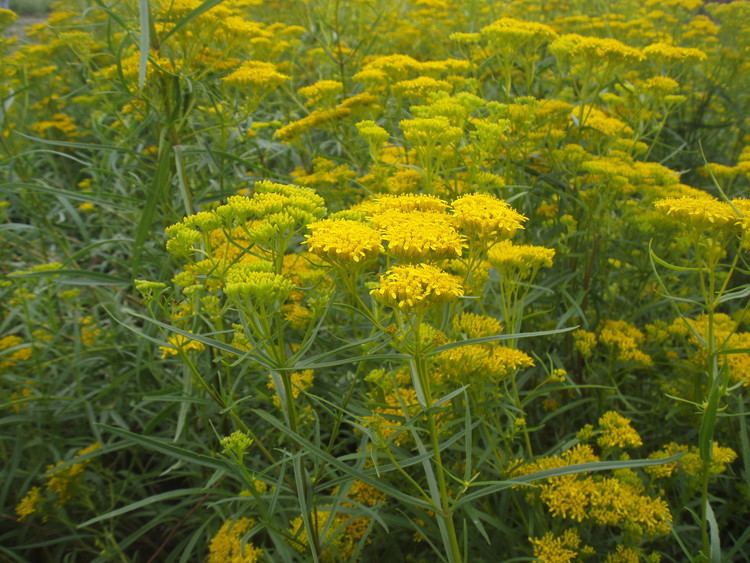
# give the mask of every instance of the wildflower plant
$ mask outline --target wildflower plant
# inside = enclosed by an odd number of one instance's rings
[[[689,0],[584,2],[413,0],[139,0],[51,2],[46,18],[23,28],[14,11],[0,9],[0,257],[0,420],[2,557],[21,561],[375,561],[574,561],[741,560],[748,557],[747,413],[750,363],[747,297],[750,168],[748,3]]]

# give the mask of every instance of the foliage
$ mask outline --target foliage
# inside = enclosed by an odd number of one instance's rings
[[[0,319],[1,560],[13,561],[450,561],[741,561],[750,559],[750,443],[745,416],[750,375],[749,263],[750,235],[750,3],[683,0],[544,2],[537,0],[76,0],[54,4],[47,20],[0,40],[0,212],[3,310]],[[10,28],[17,16],[0,8],[0,29]]]

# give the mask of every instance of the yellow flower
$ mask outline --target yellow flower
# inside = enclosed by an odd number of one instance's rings
[[[4,8],[0,8],[0,30],[3,30],[9,26],[16,21],[17,17],[15,12],[9,9]]]
[[[236,458],[241,460],[244,454],[252,445],[254,440],[248,435],[242,431],[236,430],[231,434],[220,439],[220,444],[222,448],[222,452],[227,455],[234,455]]]
[[[40,487],[32,487],[15,507],[16,516],[17,515],[20,522],[32,515],[37,509],[42,500],[42,495]]]
[[[512,375],[521,369],[532,367],[534,363],[531,357],[519,350],[494,344],[488,345],[470,344],[450,349],[440,353],[437,358],[440,371],[442,377],[465,383],[468,379],[479,378],[489,379],[494,382],[498,382]]]
[[[647,366],[652,364],[653,362],[650,356],[638,349],[639,345],[645,342],[645,335],[637,327],[623,320],[606,320],[603,324],[598,336],[599,342],[616,350],[618,359],[625,361],[631,361],[642,364]]]
[[[383,250],[380,232],[358,221],[348,220],[327,219],[307,225],[311,233],[306,236],[305,244],[310,252],[333,263],[365,262],[374,258]]]
[[[615,552],[608,553],[605,563],[640,563],[641,559],[641,554],[640,550],[622,545],[618,545]]]
[[[298,93],[307,99],[307,104],[312,105],[317,104],[323,100],[332,100],[343,91],[343,85],[340,81],[332,80],[320,80],[311,85],[298,89]]]
[[[274,88],[290,78],[290,77],[279,72],[273,63],[253,60],[244,62],[241,66],[227,76],[223,78],[224,83],[237,87],[252,86],[257,88],[270,89]]]
[[[286,300],[294,286],[291,281],[281,275],[265,271],[259,271],[251,265],[239,263],[233,266],[227,271],[225,291],[228,296],[240,299],[250,298],[259,302],[269,303]]]
[[[313,111],[306,116],[290,123],[278,129],[274,134],[276,138],[282,141],[289,141],[312,129],[334,122],[344,117],[348,116],[352,111],[348,108],[344,108],[338,106],[328,109],[317,109]]]
[[[529,539],[533,547],[533,554],[540,563],[568,563],[577,559],[581,550],[581,540],[576,529],[567,529],[561,535],[557,536],[550,532],[545,533],[542,537]]]
[[[670,63],[694,63],[706,60],[707,56],[703,51],[695,48],[691,48],[677,47],[667,43],[662,42],[658,42],[645,47],[643,51],[646,56],[659,62]]]
[[[416,78],[408,80],[404,80],[397,82],[393,85],[393,91],[402,96],[407,97],[426,98],[437,92],[451,92],[452,86],[449,82],[425,76],[421,76]]]
[[[589,37],[576,34],[564,34],[551,43],[549,49],[555,57],[564,61],[585,65],[632,65],[642,61],[644,57],[640,50],[630,47],[619,41],[609,38]]]
[[[386,502],[387,498],[385,494],[371,485],[359,480],[356,480],[352,482],[347,493],[347,497],[358,502],[363,505],[372,507]]]
[[[535,46],[556,38],[558,34],[550,27],[540,23],[507,17],[503,17],[486,26],[481,29],[481,37],[490,40],[494,47],[510,51],[530,45]]]
[[[401,195],[383,195],[370,199],[364,201],[353,209],[360,210],[367,215],[373,216],[384,213],[388,211],[400,211],[405,213],[414,211],[431,212],[442,212],[447,209],[448,203],[441,199],[435,196],[424,194],[405,194]]]
[[[364,120],[356,123],[356,127],[361,136],[371,144],[372,146],[377,147],[381,146],[389,140],[390,136],[387,130],[382,127],[372,120]]]
[[[77,463],[70,464],[62,460],[53,465],[48,466],[46,476],[46,486],[56,494],[58,502],[61,506],[71,498],[71,490],[92,460],[88,459]],[[103,444],[95,442],[90,445],[82,449],[77,452],[78,456],[85,456],[101,448]]]
[[[706,197],[693,197],[667,198],[656,201],[655,207],[681,223],[685,227],[690,226],[694,228],[709,229],[715,229],[727,227],[734,224],[737,218],[731,206],[706,194]]]
[[[637,447],[642,445],[642,439],[635,429],[632,428],[631,421],[614,411],[607,411],[598,421],[601,433],[597,441],[602,448],[618,448]]]
[[[0,352],[3,352],[0,356],[0,369],[14,366],[17,362],[31,359],[33,352],[32,347],[29,345],[22,347],[24,343],[22,338],[16,335],[8,335],[0,338]],[[13,348],[18,348],[8,353],[5,351]]]
[[[308,308],[297,303],[288,303],[281,308],[284,315],[284,319],[289,323],[292,328],[299,330],[304,329],[313,317],[313,312]]]
[[[608,115],[604,112],[594,107],[586,107],[585,112],[585,122],[582,124],[599,132],[608,137],[628,137],[633,134],[633,130],[626,123],[615,117]],[[578,109],[570,115],[573,120],[580,120],[582,110]]]
[[[412,310],[427,307],[431,305],[457,299],[464,294],[463,287],[457,278],[435,266],[427,264],[405,265],[395,266],[382,275],[380,279],[379,287],[370,291],[375,298],[391,306],[406,310]]]
[[[248,542],[243,542],[243,535],[255,525],[254,521],[246,516],[237,519],[225,521],[210,541],[208,563],[255,563],[262,560],[263,550]]]
[[[494,267],[501,271],[506,271],[510,269],[518,271],[524,274],[529,272],[533,272],[543,267],[548,268],[552,266],[552,263],[556,250],[540,246],[528,245],[514,245],[510,240],[504,240],[493,246],[488,253],[488,260]]]
[[[513,237],[517,230],[522,229],[526,217],[515,211],[509,204],[490,195],[478,193],[463,196],[455,200],[452,205],[455,222],[468,236],[477,238],[481,240],[494,239],[500,240]]]
[[[168,339],[169,346],[160,346],[163,359],[172,356],[177,356],[180,351],[186,353],[190,351],[201,351],[205,349],[204,344],[181,334],[173,334]]]
[[[431,260],[461,256],[464,245],[463,239],[452,224],[450,216],[442,213],[416,211],[404,212],[396,210],[392,210],[375,215],[372,219],[373,224],[383,231],[383,238],[388,242],[388,253],[398,258],[409,260],[429,259]]]
[[[452,323],[453,329],[459,333],[463,333],[469,338],[477,338],[496,335],[501,333],[502,329],[502,324],[495,318],[484,315],[480,315],[468,312],[464,312],[453,318]]]
[[[539,486],[540,498],[552,516],[581,522],[588,521],[603,526],[619,527],[642,536],[658,536],[670,533],[672,516],[667,504],[661,497],[650,497],[642,493],[643,487],[636,476],[634,483],[630,479],[635,474],[631,472],[621,478],[571,474],[548,478]],[[521,465],[513,473],[524,475],[544,470],[591,462],[599,460],[589,445],[579,444],[560,455],[539,459],[533,463]]]
[[[462,137],[463,131],[459,128],[451,125],[450,121],[447,118],[440,116],[435,117],[415,118],[403,120],[400,123],[405,139],[414,147],[425,148],[454,144]]]

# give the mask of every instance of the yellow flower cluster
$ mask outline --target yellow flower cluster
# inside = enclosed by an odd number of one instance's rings
[[[526,217],[515,211],[510,205],[503,201],[486,194],[477,193],[463,196],[455,200],[452,204],[455,222],[469,237],[481,240],[500,240],[510,238],[522,227]]]
[[[369,85],[375,86],[398,82],[417,75],[436,76],[447,74],[461,74],[466,72],[472,67],[468,61],[457,59],[450,59],[426,61],[419,61],[409,55],[399,54],[390,54],[388,55],[375,55],[365,62],[360,71],[353,76],[354,80]]]
[[[693,228],[697,228],[705,230],[713,230],[731,226],[737,221],[737,217],[730,205],[715,199],[706,194],[706,197],[697,198],[693,197],[669,198],[658,200],[655,204],[656,209],[660,210],[684,225],[689,225]]]
[[[441,146],[453,145],[463,136],[463,132],[461,128],[452,126],[448,118],[441,116],[434,117],[417,117],[401,121],[400,124],[405,138],[408,143],[419,150],[426,150]]]
[[[636,327],[627,321],[619,320],[606,320],[599,330],[598,341],[616,351],[618,359],[628,362],[630,361],[647,366],[653,363],[652,358],[647,354],[638,348],[645,342],[645,335]]]
[[[421,409],[415,390],[404,386],[396,388],[385,394],[382,400],[376,401],[371,414],[363,417],[362,424],[373,434],[375,445],[384,445],[391,442],[401,447],[409,438],[409,434],[403,425],[406,416],[411,417],[418,413]]]
[[[647,467],[646,471],[655,478],[667,478],[673,476],[679,471],[688,476],[694,483],[698,483],[703,471],[703,462],[697,447],[671,442],[649,455],[649,459],[663,459],[678,454],[683,454],[681,458],[674,462]],[[720,445],[716,442],[712,442],[711,461],[708,469],[709,475],[716,476],[726,471],[728,465],[734,462],[737,458],[737,453],[731,448]]]
[[[60,461],[53,465],[48,466],[46,476],[46,487],[56,495],[58,504],[63,506],[71,497],[71,490],[76,484],[88,465],[92,462],[92,458],[72,464],[64,461]],[[102,447],[102,443],[96,442],[76,452],[78,456],[85,456],[94,452]]]
[[[344,118],[352,115],[355,110],[368,107],[376,103],[377,99],[374,95],[364,92],[346,99],[333,107],[317,109],[311,112],[306,116],[291,122],[276,130],[274,136],[281,141],[290,141],[311,130],[318,127],[335,123]]]
[[[22,338],[16,335],[7,335],[0,338],[0,369],[12,367],[21,361],[27,360],[31,358],[33,353],[31,346],[23,346],[24,342]]]
[[[248,542],[243,541],[243,537],[255,524],[253,519],[246,517],[231,519],[224,522],[211,540],[209,547],[208,563],[254,563],[263,560],[263,550]]]
[[[390,210],[396,210],[406,213],[414,211],[431,212],[443,212],[448,208],[449,204],[445,201],[433,195],[421,194],[406,194],[402,195],[382,195],[365,201],[353,209],[359,210],[368,215],[375,215],[384,213]]]
[[[565,61],[588,65],[607,64],[612,66],[619,65],[625,66],[640,63],[644,58],[642,52],[615,39],[586,36],[575,34],[566,34],[557,38],[550,44],[549,49],[557,58]]]
[[[364,120],[356,123],[356,126],[359,133],[373,147],[379,148],[390,139],[390,135],[387,130],[382,127],[372,120]]]
[[[315,105],[319,104],[323,101],[333,101],[337,95],[343,92],[343,85],[340,81],[323,79],[318,81],[313,84],[298,89],[298,93],[307,99],[307,105]]]
[[[420,310],[435,304],[451,301],[463,296],[464,292],[461,282],[454,276],[431,264],[418,264],[416,265],[399,265],[393,267],[380,277],[379,286],[369,292],[377,299],[384,303],[401,310]]]
[[[395,210],[376,214],[372,219],[373,224],[382,231],[383,237],[387,244],[388,253],[400,259],[411,261],[420,260],[435,260],[460,256],[465,245],[463,237],[456,231],[449,216],[443,213],[424,211],[414,211],[406,212]]]
[[[259,271],[253,264],[238,263],[227,270],[225,291],[228,296],[241,301],[247,299],[257,303],[269,304],[285,301],[294,287],[293,283],[287,278],[282,275],[267,271]]]
[[[31,488],[16,506],[15,511],[19,521],[22,521],[38,511],[40,505],[43,500],[42,495],[41,488],[37,486]]]
[[[545,24],[508,17],[503,17],[482,28],[480,33],[481,37],[487,40],[495,47],[506,50],[511,50],[544,43],[555,39],[558,35],[553,28]]]
[[[601,416],[598,422],[601,433],[596,442],[604,449],[611,448],[629,448],[642,446],[643,442],[637,431],[631,425],[631,421],[627,418],[614,411],[609,411]]]
[[[439,354],[436,361],[441,378],[463,384],[476,380],[488,380],[496,383],[513,375],[520,370],[534,366],[534,360],[525,353],[517,349],[498,345],[497,343],[485,344],[472,344],[449,349]]]
[[[534,273],[541,268],[551,268],[556,250],[540,246],[528,245],[517,245],[508,240],[503,240],[490,248],[488,255],[489,262],[500,272],[518,274],[524,277]]]
[[[205,349],[204,344],[181,334],[174,334],[167,339],[169,346],[160,346],[161,356],[163,359],[172,356],[177,356],[180,352],[185,353],[192,351],[200,352]]]
[[[587,521],[603,526],[626,528],[632,533],[642,536],[653,537],[668,534],[671,528],[672,516],[666,501],[658,497],[650,497],[642,493],[642,485],[614,477],[589,476],[572,474],[553,477],[545,480],[540,487],[540,498],[554,517],[573,520],[579,522]],[[560,455],[540,459],[533,463],[522,465],[514,473],[522,475],[546,469],[557,468],[600,460],[589,445],[580,444]]]
[[[582,329],[578,329],[573,332],[574,344],[577,351],[585,358],[590,357],[593,353],[598,341],[595,333],[593,332]]]
[[[189,259],[184,269],[174,277],[174,282],[183,288],[183,292],[188,295],[200,290],[216,291],[224,288],[227,295],[240,299],[244,297],[267,301],[282,300],[292,291],[294,283],[279,273],[288,246],[294,237],[308,224],[320,218],[325,212],[323,199],[312,189],[300,186],[280,184],[268,181],[259,181],[254,184],[254,192],[250,197],[238,195],[229,197],[226,203],[208,211],[202,211],[186,217],[181,222],[166,229],[168,251],[176,257]],[[203,258],[196,261],[190,260],[197,255]]]
[[[244,87],[251,86],[258,89],[272,89],[289,79],[289,76],[280,73],[273,63],[261,61],[246,61],[235,70],[224,78],[223,81],[227,85],[235,87]]]
[[[381,243],[381,233],[367,225],[357,221],[342,219],[327,219],[307,225],[311,233],[306,236],[305,244],[310,252],[334,264],[346,264],[366,262],[378,256],[384,249]]]
[[[750,332],[737,332],[738,326],[737,322],[729,316],[723,313],[718,313],[713,315],[713,329],[714,337],[721,349],[728,352],[720,355],[720,362],[728,366],[731,379],[745,386],[750,386],[750,353],[743,351],[750,349]],[[705,344],[708,337],[709,318],[705,313],[694,318],[676,318],[666,329],[665,339],[670,335],[687,341],[696,349],[691,359],[696,365],[705,365]]]
[[[437,92],[450,92],[453,88],[452,84],[444,80],[437,79],[427,76],[420,76],[413,79],[399,81],[393,84],[393,91],[397,94],[403,97],[418,98],[427,98]]]
[[[458,315],[454,316],[452,320],[452,327],[455,332],[464,334],[469,338],[477,338],[496,335],[501,333],[502,329],[502,324],[496,319],[489,316],[476,314],[468,312],[463,312]]]
[[[659,62],[670,63],[674,63],[678,62],[685,63],[696,63],[706,60],[707,56],[703,51],[693,48],[678,47],[667,43],[659,42],[650,45],[644,48],[643,52],[649,58]]]
[[[537,561],[541,563],[568,563],[579,560],[580,557],[591,553],[591,548],[583,544],[578,532],[575,528],[565,530],[561,535],[556,535],[551,532],[547,532],[543,536],[529,539],[533,547],[533,554]]]

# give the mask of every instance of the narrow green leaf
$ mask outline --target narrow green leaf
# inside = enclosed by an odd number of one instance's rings
[[[390,496],[409,505],[419,507],[426,510],[433,510],[434,508],[430,503],[402,492],[398,489],[387,484],[372,472],[363,472],[351,467],[339,459],[322,450],[301,436],[293,432],[277,419],[269,413],[257,409],[253,411],[256,415],[270,424],[280,432],[285,435],[304,448],[307,454],[316,457],[353,478],[361,480]]]
[[[555,335],[570,332],[578,328],[578,326],[574,326],[554,330],[540,331],[511,334],[498,334],[484,337],[468,339],[457,342],[453,342],[437,347],[424,355],[426,356],[432,356],[451,349],[464,346],[494,342],[498,341],[513,340]]]
[[[721,549],[719,527],[713,510],[710,503],[707,499],[706,504],[706,517],[709,525],[710,537],[710,559],[711,563],[721,563],[722,558],[721,555]]]
[[[127,440],[131,443],[189,463],[206,467],[219,471],[231,472],[232,468],[225,460],[211,457],[174,445],[171,441],[166,441],[135,433],[119,428],[102,424],[96,425],[109,433]]]
[[[95,523],[110,519],[139,509],[161,501],[188,496],[196,496],[206,494],[205,488],[186,488],[162,493],[145,498],[123,507],[92,518],[78,525],[77,528],[83,528],[91,525]]]
[[[134,278],[140,268],[140,260],[144,244],[151,232],[158,204],[161,199],[161,195],[167,193],[171,182],[171,145],[162,134],[159,146],[159,155],[156,173],[146,196],[146,200],[142,210],[140,219],[135,232],[131,267]]]

